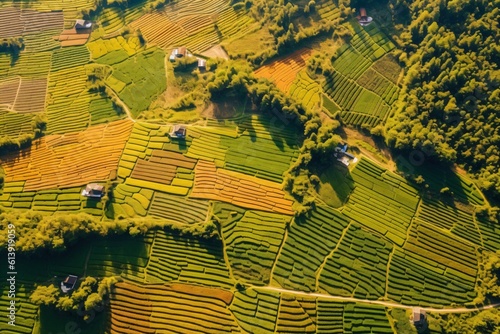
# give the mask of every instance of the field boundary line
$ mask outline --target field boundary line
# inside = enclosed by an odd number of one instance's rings
[[[393,244],[393,247],[388,259],[386,273],[386,280],[384,297],[388,299],[389,277],[390,267],[391,266],[392,258],[396,250],[396,248],[397,246]]]
[[[223,253],[223,257],[226,265],[228,269],[229,277],[233,282],[234,285],[236,282],[231,265],[229,259],[227,252],[227,247],[226,242],[224,236],[223,229],[221,224],[217,224],[219,225],[219,232],[221,237],[221,241],[223,249],[222,248]],[[210,209],[212,214],[213,214],[213,205]]]
[[[408,309],[412,309],[416,307],[427,312],[444,313],[462,313],[479,311],[496,308],[500,307],[500,303],[468,308],[466,307],[458,307],[454,308],[450,307],[437,308],[429,307],[424,307],[413,305],[409,305],[401,304],[396,302],[376,300],[363,299],[352,297],[339,296],[320,293],[299,291],[269,286],[255,286],[253,285],[248,287],[248,289],[278,292],[302,296],[319,298],[349,302],[361,303],[379,305],[388,307]]]
[[[148,261],[145,267],[144,268],[144,284],[150,284],[152,283],[148,283],[147,279],[148,273],[148,267],[152,258],[153,248],[154,250],[154,245],[156,240],[157,230],[154,230],[153,241],[152,241],[148,256]],[[156,192],[153,196],[152,201],[156,194]]]
[[[281,254],[282,250],[287,238],[288,238],[288,230],[290,229],[293,222],[292,221],[289,225],[288,223],[288,227],[285,227],[282,241],[279,247],[278,251],[276,255],[275,260],[272,267],[271,268],[269,279],[269,284],[272,284],[273,280],[274,273],[276,266],[276,265]],[[291,222],[293,218],[290,218],[290,220]]]
[[[319,291],[319,278],[323,269],[326,264],[327,260],[332,256],[334,252],[338,250],[340,244],[347,233],[352,224],[353,220],[350,220],[348,225],[344,229],[334,249],[332,249],[330,253],[326,256],[325,257],[321,264],[318,268],[315,274],[316,278],[315,289],[317,291]]]
[[[23,77],[19,76],[19,82],[18,86],[14,100],[10,109],[11,111],[15,111],[15,107],[17,102],[19,93],[21,88],[22,82],[22,78]],[[48,90],[47,88],[46,95],[47,95],[48,94]],[[45,102],[44,104],[44,111],[45,109]],[[48,78],[47,80],[47,86],[48,84]],[[48,96],[45,96],[45,97],[46,98]]]

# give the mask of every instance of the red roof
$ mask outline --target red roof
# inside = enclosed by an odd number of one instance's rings
[[[360,15],[361,17],[365,17],[367,16],[366,9],[364,8],[360,8]]]

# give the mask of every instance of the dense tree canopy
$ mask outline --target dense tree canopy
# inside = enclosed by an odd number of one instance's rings
[[[402,37],[403,51],[400,59],[406,63],[407,69],[403,92],[400,96],[396,111],[387,123],[386,139],[391,146],[400,149],[420,149],[429,157],[433,156],[445,160],[458,162],[478,178],[480,187],[496,195],[500,194],[500,133],[500,72],[497,67],[500,62],[500,55],[498,18],[500,14],[500,1],[474,0],[469,1],[417,0],[408,5],[413,19]],[[398,5],[407,5],[405,1]]]

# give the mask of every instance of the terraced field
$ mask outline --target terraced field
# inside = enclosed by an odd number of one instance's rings
[[[323,91],[342,109],[342,118],[346,123],[354,125],[364,125],[371,128],[386,118],[391,106],[397,98],[399,93],[399,88],[395,83],[401,69],[392,56],[386,54],[395,48],[391,41],[373,24],[364,28],[355,23],[349,23],[356,33],[351,43],[343,45],[338,51],[332,65],[335,71],[322,84]],[[325,105],[332,115],[336,108]]]
[[[297,75],[296,79],[292,83],[289,88],[288,92],[291,97],[301,102],[307,109],[312,110],[319,109],[321,102],[320,94],[321,90],[320,85],[310,78],[304,70],[301,70]]]
[[[23,182],[25,191],[30,191],[63,187],[80,186],[92,181],[107,179],[112,171],[116,170],[120,156],[130,133],[132,122],[125,120],[93,127],[85,131],[62,135],[54,135],[46,136],[38,140],[30,147],[18,153],[14,153],[3,156],[1,162],[6,174],[5,182]]]
[[[309,58],[313,50],[306,48],[295,51],[291,54],[276,60],[267,65],[261,67],[255,71],[255,76],[259,78],[266,78],[274,82],[278,88],[285,92],[289,91],[298,73],[306,67],[306,62]]]
[[[409,185],[404,179],[383,169],[366,159],[361,159],[358,163],[356,167],[351,173],[352,178],[356,183],[356,187],[350,196],[349,201],[342,211],[346,216],[359,222],[365,226],[376,231],[385,236],[397,245],[402,246],[406,238],[409,225],[416,211],[417,205],[419,198],[416,190]],[[368,213],[366,207],[372,208]]]
[[[216,168],[215,164],[203,161],[199,161],[195,169],[194,187],[189,197],[195,198],[215,200],[229,203],[251,209],[274,212],[289,215],[293,215],[292,206],[293,201],[288,199],[280,184],[267,181],[236,172]]]
[[[199,0],[193,1],[181,0],[174,4],[167,5],[164,9],[143,15],[131,24],[132,27],[141,31],[148,42],[153,43],[162,48],[166,48],[184,45],[193,52],[200,53],[219,43],[222,39],[244,34],[248,31],[248,27],[253,21],[243,10],[239,11],[235,10],[224,1],[220,0],[203,1]]]
[[[184,284],[150,285],[142,286],[126,283],[118,283],[111,299],[111,333],[154,333],[161,331],[190,334],[195,332],[214,333],[241,333],[241,330],[229,311],[228,306],[233,298],[233,293],[218,289],[195,286]]]

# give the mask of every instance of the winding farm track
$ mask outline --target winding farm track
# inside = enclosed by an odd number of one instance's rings
[[[319,293],[314,293],[292,290],[269,286],[254,286],[252,285],[247,288],[255,290],[278,292],[299,296],[320,298],[340,301],[349,302],[353,302],[371,304],[397,308],[410,309],[417,307],[427,312],[446,313],[462,313],[486,310],[489,309],[500,307],[500,303],[477,307],[471,308],[462,307],[452,308],[441,308],[423,307],[406,305],[388,301],[372,300],[356,298],[352,297],[338,296]]]

